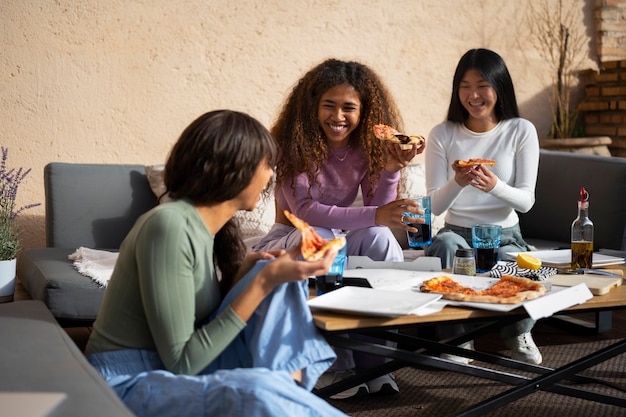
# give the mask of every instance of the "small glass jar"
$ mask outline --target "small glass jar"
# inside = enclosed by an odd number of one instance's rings
[[[463,275],[476,276],[476,266],[473,249],[457,249],[454,259],[453,264],[453,274]]]

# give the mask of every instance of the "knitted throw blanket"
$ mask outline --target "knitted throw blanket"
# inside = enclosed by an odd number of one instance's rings
[[[101,286],[106,287],[113,271],[118,256],[118,252],[113,252],[80,247],[73,253],[68,255],[68,259],[72,261],[75,268],[79,273],[90,278]]]

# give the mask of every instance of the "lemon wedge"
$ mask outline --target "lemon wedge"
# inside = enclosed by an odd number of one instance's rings
[[[541,260],[533,256],[526,253],[519,253],[517,256],[517,261],[518,267],[525,269],[536,270],[540,268],[542,264]]]

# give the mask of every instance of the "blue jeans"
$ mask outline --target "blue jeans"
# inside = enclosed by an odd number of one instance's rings
[[[306,281],[281,285],[265,298],[248,322],[246,327],[224,352],[199,375],[177,375],[165,370],[156,351],[141,349],[129,349],[91,354],[86,358],[103,376],[129,408],[138,416],[154,417],[217,416],[346,416],[310,392],[318,378],[334,361],[335,353],[315,327],[307,304],[308,290]],[[268,261],[260,261],[230,290],[215,315],[228,306]],[[291,378],[292,372],[303,369],[302,387]]]

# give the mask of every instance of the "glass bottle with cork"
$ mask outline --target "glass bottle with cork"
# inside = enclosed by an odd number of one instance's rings
[[[571,269],[586,268],[592,268],[593,246],[593,240],[594,226],[589,217],[589,193],[582,187],[580,193],[580,199],[578,202],[578,216],[573,222],[571,228]]]

